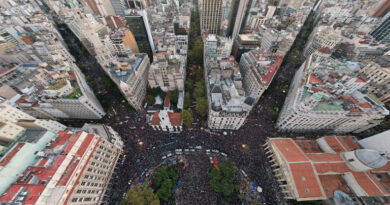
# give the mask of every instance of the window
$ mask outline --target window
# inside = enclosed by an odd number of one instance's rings
[[[72,198],[72,202],[77,202],[78,198]]]

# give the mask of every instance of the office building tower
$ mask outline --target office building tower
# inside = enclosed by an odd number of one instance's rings
[[[200,5],[200,20],[202,34],[203,33],[218,34],[219,32],[221,20],[222,10],[222,0],[201,0],[199,1]]]
[[[125,19],[126,19],[127,26],[129,29],[133,34],[136,40],[138,47],[140,53],[146,53],[149,57],[149,59],[152,63],[153,59],[153,53],[155,52],[155,48],[151,33],[150,26],[149,24],[147,15],[145,10],[141,10],[139,11],[133,11],[129,14],[131,15],[126,15]]]
[[[111,2],[112,8],[113,8],[116,15],[125,16],[125,12],[126,8],[125,4],[125,0],[110,0]]]
[[[371,36],[376,40],[380,42],[388,42],[390,39],[390,12],[383,17],[382,18],[381,22],[378,27],[377,27],[372,31],[370,33]]]
[[[373,8],[374,12],[372,16],[377,18],[382,17],[388,13],[390,9],[390,0],[378,0],[376,4],[373,4],[376,6]]]
[[[146,92],[148,81],[148,77],[150,66],[150,62],[147,54],[142,53],[140,54],[135,54],[131,56],[123,58],[118,58],[118,62],[116,64],[112,64],[105,69],[106,72],[113,81],[118,87],[126,99],[133,108],[140,112],[144,111],[142,102],[143,103]]]
[[[114,15],[115,13],[115,12],[112,5],[110,0],[85,0],[85,1],[90,9],[91,9],[92,13],[97,16],[102,16],[104,17],[110,15]]]
[[[240,0],[238,8],[237,13],[233,14],[231,20],[234,21],[234,24],[232,32],[232,40],[233,38],[234,40],[241,31],[244,23],[245,26],[246,22],[246,12],[248,8],[248,2],[251,0]],[[237,4],[236,2],[235,4]]]
[[[127,4],[128,8],[133,9],[140,10],[144,9],[149,5],[147,1],[148,0],[125,0]]]

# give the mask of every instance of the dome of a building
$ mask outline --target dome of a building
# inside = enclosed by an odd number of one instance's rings
[[[385,155],[381,155],[378,151],[369,149],[359,149],[355,151],[356,157],[365,165],[372,168],[379,168],[384,166],[387,162],[386,156]]]

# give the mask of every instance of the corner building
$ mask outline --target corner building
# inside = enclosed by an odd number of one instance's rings
[[[37,152],[38,161],[34,165],[27,168],[20,176],[0,197],[0,203],[23,204],[40,204],[44,205],[49,204],[100,204],[117,161],[121,149],[112,144],[106,139],[98,135],[81,132],[74,133],[67,131],[60,131],[57,138],[51,140],[43,151]]]

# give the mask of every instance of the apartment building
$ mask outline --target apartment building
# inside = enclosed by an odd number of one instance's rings
[[[273,79],[283,60],[283,56],[278,56],[270,52],[266,52],[259,49],[249,51],[249,52],[243,54],[239,64],[240,72],[243,77],[243,85],[246,95],[251,96],[254,100],[255,105],[268,87]]]
[[[148,79],[149,84],[151,88],[160,87],[164,92],[171,91],[177,89],[180,91],[184,91],[185,67],[184,68],[186,58],[180,55],[169,55],[165,52],[159,53],[154,54],[154,58],[153,63],[150,68]]]
[[[360,68],[358,63],[354,62],[340,62],[332,59],[328,59],[318,62],[313,56],[309,56],[296,73],[290,86],[290,90],[280,114],[276,125],[279,130],[291,132],[310,132],[314,131],[328,133],[357,133],[378,125],[389,113],[382,102],[373,95],[362,89],[367,83],[357,72]]]
[[[60,131],[56,137],[52,136],[46,138],[46,145],[38,147],[36,153],[31,153],[31,157],[26,161],[28,166],[23,167],[21,173],[8,183],[6,188],[1,190],[0,203],[7,203],[44,204],[99,204],[101,203],[113,170],[117,162],[121,149],[106,139],[96,134],[90,134],[80,131],[75,133],[68,131]],[[21,154],[27,154],[28,150],[24,149],[28,144],[19,143],[16,150],[11,152],[3,159],[4,165],[6,167],[15,160],[21,160]]]
[[[244,89],[242,86],[242,78],[237,64],[232,56],[230,58],[218,60],[206,57],[204,66],[205,70],[207,97],[209,106],[207,126],[211,129],[228,129],[237,130],[243,125],[254,103],[254,99],[250,97],[246,97]]]
[[[51,19],[46,16],[36,4],[29,2],[19,2],[16,4],[12,4],[8,2],[3,3],[11,5],[9,9],[4,7],[0,8],[1,13],[0,40],[0,57],[2,65],[26,63],[36,62],[59,63],[66,61],[74,61],[73,56],[69,53],[61,36],[58,32]],[[30,12],[25,12],[27,10]]]
[[[365,66],[359,71],[361,74],[368,82],[364,88],[366,90],[371,93],[375,94],[382,102],[386,102],[390,101],[390,57],[388,56],[383,56],[376,59],[376,60],[369,63]]]
[[[61,130],[65,130],[66,126],[56,121],[48,119],[38,119],[26,113],[21,110],[11,106],[5,103],[1,103],[0,106],[0,121],[4,123],[12,123],[19,126],[27,128],[29,127],[34,128],[42,128],[55,133]]]
[[[204,36],[204,56],[208,56],[207,57],[220,59],[229,58],[231,53],[233,42],[231,38],[219,36],[213,34],[209,34]]]
[[[146,94],[150,64],[148,55],[144,54],[136,54],[126,58],[118,58],[119,62],[117,65],[113,64],[106,68],[105,69],[106,72],[118,87],[126,99],[132,107],[138,111],[143,111],[143,101]]]
[[[84,76],[75,64],[71,62],[65,62],[62,64],[55,64],[49,65],[45,63],[37,64],[21,64],[2,74],[0,78],[0,84],[9,86],[15,88],[18,92],[23,94],[14,99],[14,104],[28,114],[40,118],[63,119],[99,119],[103,117],[105,113],[99,102],[85,80]]]
[[[330,26],[321,26],[316,28],[316,29],[311,35],[309,42],[308,42],[304,51],[304,56],[307,57],[313,53],[318,49],[328,47],[326,48],[332,49],[340,42],[341,38],[334,29]]]

